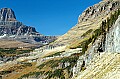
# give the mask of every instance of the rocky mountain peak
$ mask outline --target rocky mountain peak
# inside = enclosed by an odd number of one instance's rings
[[[16,17],[13,10],[9,8],[2,8],[0,11],[0,21],[16,21]]]
[[[2,8],[0,11],[0,40],[2,39],[7,40],[5,39],[9,40],[13,40],[22,41],[22,42],[36,44],[36,43],[40,45],[47,44],[55,40],[57,38],[53,36],[54,37],[50,36],[45,36],[36,31],[36,29],[34,27],[25,25],[21,22],[20,23],[17,19],[16,21],[16,17],[15,14],[13,10],[9,8]]]

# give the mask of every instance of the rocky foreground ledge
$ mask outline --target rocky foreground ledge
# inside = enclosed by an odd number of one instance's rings
[[[101,53],[100,55],[96,55],[91,62],[89,66],[86,67],[86,71],[85,69],[84,71],[79,73],[78,77],[73,78],[76,79],[120,79],[120,53]]]

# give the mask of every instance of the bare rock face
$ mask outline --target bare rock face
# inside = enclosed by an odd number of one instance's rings
[[[16,20],[16,17],[13,10],[9,8],[2,8],[0,11],[0,35],[5,35],[3,34],[12,35],[21,35],[30,34],[35,33],[33,34],[37,33],[38,35],[38,33],[34,27],[27,26],[20,22]]]
[[[56,38],[55,36],[51,37],[53,36],[45,36],[37,32],[35,28],[33,27],[24,25],[23,23],[16,20],[16,18],[15,14],[13,10],[9,8],[2,8],[0,11],[0,39],[9,39],[16,40],[29,43],[36,44],[42,44],[40,45],[45,44],[47,44],[55,40]]]
[[[81,36],[88,31],[88,30],[93,29],[93,30],[99,28],[101,23],[102,23],[103,20],[107,19],[107,17],[109,17],[111,13],[117,10],[118,9],[119,9],[120,4],[120,0],[104,0],[100,2],[99,3],[92,6],[91,6],[84,11],[79,17],[78,19],[78,23],[73,27],[65,34],[58,38],[55,42],[57,44],[61,44],[68,45],[68,46],[72,44],[72,43],[75,44],[72,42],[78,41],[83,39]]]
[[[15,21],[16,19],[16,17],[13,10],[9,8],[3,8],[2,10],[1,8],[0,15],[0,20],[3,21]]]
[[[91,63],[87,68],[85,68],[87,69],[82,72],[80,72],[78,76],[73,79],[120,79],[120,74],[119,76],[120,72],[120,69],[119,71],[120,66],[119,62],[120,63],[119,59],[120,61],[120,54],[116,53],[102,53],[102,54],[94,56]]]
[[[110,29],[109,33],[107,33],[106,38],[105,51],[108,52],[118,52],[119,54],[120,50],[120,15],[116,22],[114,26]]]
[[[119,8],[120,4],[120,1],[118,0],[103,0],[103,1],[98,4],[97,4],[86,9],[82,14],[82,15],[79,16],[78,23],[80,23],[80,22],[89,20],[96,19],[98,17],[105,16],[109,14],[110,12],[114,11]]]
[[[34,32],[35,33],[37,33],[35,28],[31,27],[27,27],[24,25],[23,25],[19,27],[17,32],[17,36],[18,35],[31,34]]]

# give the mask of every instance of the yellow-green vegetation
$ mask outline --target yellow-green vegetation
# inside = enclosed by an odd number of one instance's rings
[[[82,48],[82,54],[86,53],[84,52],[87,51],[88,46],[90,43],[94,43],[98,36],[103,35],[104,35],[104,39],[107,31],[108,33],[109,30],[113,25],[117,19],[120,14],[120,10],[118,10],[113,13],[115,14],[111,14],[110,18],[106,18],[108,19],[104,21],[103,20],[100,27],[99,28],[94,30],[90,29],[80,37],[83,37],[83,39],[73,43],[74,44],[71,44],[69,48],[71,49]]]
[[[72,77],[72,73],[73,74],[71,69],[75,66],[80,55],[86,54],[84,53],[87,51],[89,44],[94,43],[97,38],[101,35],[105,36],[104,37],[104,39],[106,34],[113,25],[117,19],[120,14],[120,10],[119,10],[117,11],[113,14],[111,14],[111,16],[105,20],[103,21],[102,22],[99,28],[95,29],[91,29],[87,31],[87,32],[82,35],[83,38],[81,40],[77,41],[72,44],[71,45],[70,47],[71,49],[82,48],[82,53],[81,53],[78,55],[74,54],[68,57],[64,57],[59,59],[50,60],[43,63],[37,67],[38,71],[31,72],[23,75],[23,76],[20,77],[20,79],[32,76],[36,78],[39,78],[39,76],[45,76],[45,78],[44,79],[60,78],[61,79],[68,79]],[[57,52],[51,55],[46,56],[49,57],[50,57],[59,55],[61,55],[59,54],[63,52]],[[66,67],[65,67],[64,63],[66,63],[66,62],[70,63],[70,65]],[[87,68],[84,67],[84,64],[81,68],[81,71],[83,71]],[[65,74],[68,74],[68,77],[65,76]],[[47,70],[44,68],[48,68]],[[66,70],[67,72],[67,73],[65,72]]]
[[[90,34],[91,32],[92,34],[93,29],[89,29],[88,31],[84,33],[81,37],[84,37]]]
[[[36,63],[33,62],[33,64],[32,62],[30,66],[30,63],[28,67],[28,63],[27,65],[26,67],[24,63],[26,63],[28,62],[21,62],[21,65],[20,63],[12,66],[8,68],[8,67],[2,71],[11,71],[13,72],[5,75],[2,75],[2,78],[5,79],[17,79],[21,77],[21,76],[30,72],[36,72],[37,70],[36,69],[36,65],[35,67]]]
[[[82,48],[82,53],[80,54],[84,54],[87,49],[89,44],[91,43],[94,38],[92,37],[88,37],[90,38],[85,39],[82,41],[77,45],[73,47],[70,47],[71,49]]]
[[[45,66],[48,66],[52,68],[60,66],[58,65],[62,63],[69,62],[71,65],[72,68],[76,63],[79,56],[75,55],[73,55],[69,57],[65,57],[58,60],[51,60],[44,63],[37,67],[37,68],[41,69]]]
[[[48,75],[45,79],[55,78],[56,77],[61,79],[65,79],[64,74],[64,73],[63,69],[56,69],[54,72],[50,71],[49,71],[46,73],[44,74]]]
[[[74,44],[70,46],[71,49],[82,48],[82,53],[76,54],[72,54],[71,56],[67,57],[51,59],[44,62],[40,65],[38,67],[34,67],[35,69],[25,73],[23,73],[19,79],[33,77],[37,78],[44,77],[44,79],[54,79],[52,78],[57,79],[57,78],[62,79],[67,79],[71,78],[73,74],[72,69],[76,64],[79,57],[80,56],[84,54],[87,50],[89,45],[95,42],[96,39],[101,35],[105,36],[106,34],[115,22],[118,17],[119,14],[120,16],[120,10],[117,11],[113,14],[111,14],[110,18],[105,19],[107,20],[102,21],[102,22],[99,28],[95,29],[91,29],[87,31],[87,32],[82,35],[83,39],[80,40],[73,43]],[[45,57],[51,57],[60,55],[63,52],[55,52],[57,53],[53,52],[55,53],[47,56]],[[18,66],[19,68],[20,69],[25,66],[25,67],[28,66],[33,66],[29,63],[21,63],[25,65],[23,66]],[[12,71],[6,71],[8,70],[0,72],[2,74],[10,73]],[[100,77],[101,76],[102,76],[101,70],[98,75],[97,72],[95,75],[97,74],[98,76],[97,75],[96,79]],[[84,63],[81,68],[81,72],[82,71],[84,72],[86,68],[85,69]],[[96,67],[97,66],[99,66],[99,62],[96,66],[94,66],[94,70]],[[65,66],[65,63],[69,63],[69,65],[67,66]],[[102,73],[106,73],[107,72],[106,70]],[[93,74],[92,72],[91,75],[91,79],[93,75]],[[104,66],[105,66],[106,61],[103,65]],[[87,75],[89,76],[90,71]],[[13,50],[12,50],[12,52],[16,52]],[[66,75],[66,74],[68,74],[67,78]],[[11,53],[11,52],[7,52],[10,53]],[[109,55],[105,56],[106,57]],[[112,60],[111,58],[110,61]],[[102,68],[104,69],[106,68]]]
[[[90,78],[95,79],[119,79],[120,77],[119,73],[120,71],[119,72],[120,64],[120,54],[116,53],[103,53],[101,56],[97,55],[99,56],[95,57],[96,58],[92,60],[91,66],[88,66],[88,69],[84,70],[77,78],[74,79],[92,79]]]
[[[0,75],[6,75],[16,71],[20,69],[23,69],[27,67],[31,67],[33,65],[31,63],[25,62],[23,63],[22,63],[18,65],[16,65],[5,70],[1,71],[0,70]]]
[[[20,49],[18,51],[18,48],[0,48],[0,56],[15,56],[20,54],[29,53],[31,53],[29,52],[34,50],[32,49],[28,49],[24,50]]]
[[[28,78],[29,76],[33,76],[37,77],[45,72],[43,71],[39,71],[41,72],[31,72],[27,74],[25,74],[19,78],[17,79]]]
[[[45,76],[45,79],[57,78],[64,79],[66,78],[65,73],[65,69],[67,72],[68,75],[69,73],[68,78],[71,78],[73,73],[72,74],[72,70],[70,69],[74,68],[72,67],[76,65],[74,64],[76,64],[80,54],[74,54],[68,57],[64,57],[60,59],[52,60],[48,60],[50,61],[45,62],[39,66],[37,68],[40,70],[36,72],[31,72],[20,77],[20,79],[24,78],[28,77],[27,78],[31,76],[34,76],[36,78],[39,76],[37,75]],[[50,69],[46,71],[43,69],[47,67],[50,67]],[[65,64],[66,62],[70,64],[70,66],[69,64],[66,68],[65,66],[64,62]]]
[[[2,71],[1,70],[0,75],[3,75],[11,73],[13,71],[9,71],[5,70],[7,71]]]
[[[59,62],[59,60],[51,60],[49,61],[44,63],[37,67],[37,68],[41,69],[45,66],[49,66],[48,65],[52,68],[57,67]]]
[[[83,67],[82,66],[81,71],[84,71],[86,68],[87,67]]]
[[[53,54],[46,56],[44,57],[50,57],[62,55],[60,54],[66,51],[59,51],[61,52],[57,52]]]

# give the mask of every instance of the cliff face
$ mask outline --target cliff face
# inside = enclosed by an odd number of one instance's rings
[[[0,71],[2,71],[3,75],[2,74],[3,79],[18,79],[16,78],[23,79],[28,79],[32,78],[37,79],[120,79],[120,53],[119,55],[120,49],[120,20],[120,10],[116,10],[118,9],[120,5],[120,1],[118,0],[103,0],[102,2],[86,9],[83,13],[79,18],[78,24],[74,27],[67,33],[54,42],[50,44],[34,50],[34,52],[30,53],[30,55],[26,57],[26,56],[18,58],[17,60],[6,63],[1,66],[0,67]],[[23,25],[17,24],[21,26],[16,28],[19,28],[19,32],[17,29],[17,34],[15,38],[15,39],[20,40],[27,41],[25,42],[43,41],[48,42],[51,40],[47,39],[50,37],[43,36],[39,37],[39,33],[37,38],[36,36],[36,32],[34,28],[30,28],[28,31],[26,26],[22,26]],[[20,65],[26,67],[21,69],[21,67],[17,66]],[[7,75],[3,73],[10,70]],[[7,61],[5,60],[1,60],[1,62]],[[68,47],[63,45],[69,45]],[[11,68],[14,69],[10,71]],[[53,37],[49,38],[52,39]]]
[[[120,1],[118,0],[104,0],[102,1],[97,4],[95,4],[95,5],[88,8],[80,15],[78,19],[78,23],[65,34],[62,36],[57,40],[56,39],[56,44],[60,44],[69,45],[74,43],[72,42],[78,41],[83,39],[82,35],[86,32],[91,29],[94,29],[92,30],[99,28],[101,23],[102,23],[102,21],[108,17],[109,17],[110,14],[118,9],[120,5]]]
[[[1,8],[0,15],[0,20],[3,21],[16,21],[16,17],[13,10],[9,8],[3,8],[2,10]]]
[[[99,17],[103,17],[109,14],[109,13],[118,9],[120,5],[120,1],[118,0],[104,0],[100,2],[101,3],[95,4],[95,5],[88,8],[79,16],[78,23],[80,23],[84,21],[91,20],[92,22],[93,19],[97,19]]]
[[[99,55],[93,56],[95,57],[91,60],[92,62],[88,65],[90,66],[87,66],[85,70],[81,72],[80,71],[78,75],[77,76],[77,77],[72,78],[75,79],[120,79],[120,74],[119,76],[120,72],[120,60],[119,62],[120,58],[120,54],[116,53],[102,53]]]
[[[120,15],[117,20],[116,19],[115,24],[113,24],[109,31],[107,31],[105,36],[103,35],[101,35],[98,37],[97,38],[93,44],[91,44],[84,55],[79,57],[79,59],[78,59],[76,67],[74,68],[74,72],[77,72],[75,73],[74,74],[74,79],[119,79],[120,77],[118,74],[120,73],[119,69],[120,67],[120,54],[119,56],[120,50],[120,42],[119,44],[120,38],[119,39],[120,35]],[[85,62],[85,66],[84,64],[85,69],[81,70],[83,61]],[[102,39],[105,38],[105,40]],[[106,48],[105,49],[105,50],[102,49]],[[78,77],[75,77],[76,76]]]
[[[78,20],[78,24],[75,26],[64,35],[59,38],[59,39],[55,41],[56,43],[61,44],[63,43],[64,45],[73,46],[74,49],[78,47],[78,48],[80,47],[85,48],[81,50],[86,50],[84,53],[84,55],[79,57],[79,58],[76,65],[73,68],[73,76],[79,76],[77,79],[100,79],[104,78],[104,79],[108,78],[109,79],[108,74],[106,77],[106,74],[112,73],[112,72],[106,69],[103,75],[98,71],[100,70],[98,64],[95,64],[96,63],[96,60],[94,64],[93,63],[94,59],[99,61],[102,60],[107,62],[110,63],[109,59],[105,58],[105,59],[100,58],[99,59],[101,53],[99,52],[110,52],[114,53],[117,52],[117,57],[119,57],[118,51],[119,53],[120,51],[120,33],[119,35],[120,27],[120,16],[115,23],[115,24],[109,26],[111,27],[109,31],[106,31],[99,35],[100,29],[102,25],[103,27],[102,23],[105,21],[106,23],[107,18],[111,16],[111,14],[115,13],[119,8],[120,4],[120,1],[118,0],[104,0],[97,4],[88,8],[80,15]],[[95,72],[93,67],[93,69],[89,71],[89,67],[90,69],[92,65],[93,66],[97,67],[96,70]],[[88,68],[85,70],[85,74],[83,71],[82,73],[82,67],[85,68],[83,67]],[[92,72],[91,75],[86,76],[86,74],[90,74],[88,73]],[[98,74],[97,76],[97,71],[100,75],[100,78],[98,78],[99,76]],[[111,56],[108,57],[111,57],[115,54],[112,54],[110,53]],[[93,39],[94,35],[96,35],[95,37],[97,38]],[[102,55],[104,56],[104,57],[108,55],[106,54]],[[102,64],[106,62],[101,62],[100,65],[101,67],[101,63]],[[94,73],[97,77],[93,77]],[[84,44],[88,44],[86,47],[86,45],[84,46]],[[84,67],[82,66],[83,64],[84,61]],[[106,67],[109,66],[107,63]],[[119,72],[114,72],[118,74]],[[108,71],[109,71],[109,73],[105,72]],[[96,32],[97,34],[95,34],[95,30]],[[115,57],[112,58],[115,59]],[[114,68],[114,67],[115,66],[111,67]],[[92,30],[94,31],[89,31]],[[117,61],[119,60],[114,60]],[[119,65],[118,68],[120,67]],[[118,79],[120,78],[115,78]],[[91,40],[92,38],[92,42]],[[83,46],[81,46],[82,44]],[[96,58],[97,56],[98,58]],[[101,68],[103,68],[102,66]],[[116,70],[118,71],[118,69]],[[85,42],[87,43],[84,43]],[[78,46],[75,46],[76,45]],[[110,59],[111,61],[111,58]],[[83,70],[84,72],[84,69]],[[78,74],[79,72],[79,75]]]
[[[23,23],[16,20],[16,18],[15,14],[13,10],[9,8],[2,8],[0,11],[0,39],[5,39],[16,40],[29,43],[35,44],[37,43],[41,45],[43,44],[47,44],[55,40],[56,38],[55,36],[51,37],[53,36],[45,36],[37,32],[35,28],[33,27],[24,25]]]
[[[5,35],[3,34],[12,35],[22,35],[26,34],[39,33],[37,32],[36,31],[34,27],[30,27],[23,25],[21,22],[15,21],[14,22],[12,21],[13,22],[9,21],[5,22],[7,21],[1,21],[0,24],[0,35]]]
[[[13,10],[9,8],[2,8],[0,11],[0,35],[5,35],[3,34],[12,35],[22,35],[36,33],[37,35],[38,32],[34,29],[36,28],[27,26],[16,20],[16,17]]]
[[[105,51],[108,52],[120,52],[120,15],[116,22],[114,26],[112,27],[108,33],[107,32],[106,38]]]

